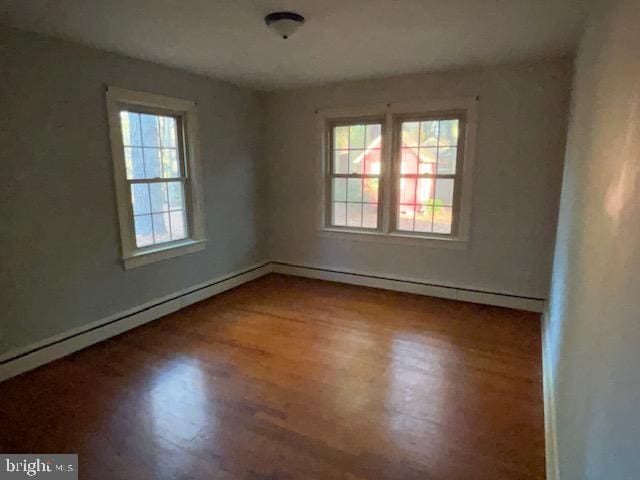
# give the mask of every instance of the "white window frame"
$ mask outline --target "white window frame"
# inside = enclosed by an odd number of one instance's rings
[[[320,196],[317,215],[318,229],[322,236],[342,239],[463,249],[468,245],[470,230],[471,202],[479,97],[461,97],[414,102],[393,103],[344,108],[327,108],[317,110],[317,142],[319,146],[319,172],[317,185]],[[454,117],[462,119],[465,125],[461,147],[463,152],[462,161],[456,173],[459,177],[454,199],[454,217],[451,234],[444,234],[398,231],[394,226],[396,203],[394,199],[399,173],[398,156],[400,123],[408,118],[435,118]],[[373,118],[382,118],[383,143],[379,189],[379,220],[377,229],[363,229],[332,226],[330,217],[331,187],[330,183],[331,171],[331,127],[337,123],[367,121]]]
[[[125,269],[137,267],[161,260],[195,252],[204,249],[206,244],[200,168],[199,161],[197,107],[196,102],[150,93],[130,90],[109,86],[107,90],[106,97],[116,194],[120,228],[122,260]],[[179,118],[181,140],[185,171],[184,190],[185,213],[187,218],[189,238],[141,247],[137,247],[136,243],[130,186],[126,174],[120,115],[121,110],[138,111],[160,115],[169,115]]]

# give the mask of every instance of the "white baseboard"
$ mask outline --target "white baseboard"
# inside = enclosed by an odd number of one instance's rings
[[[477,303],[541,312],[544,306],[544,300],[444,286],[433,285],[413,279],[387,278],[354,272],[337,271],[315,267],[265,261],[248,268],[154,300],[125,311],[29,345],[21,349],[8,352],[0,357],[0,381],[7,379],[32,369],[176,311],[184,307],[273,272],[417,294]]]
[[[555,398],[553,372],[549,356],[549,347],[547,338],[548,324],[548,311],[545,311],[542,316],[541,329],[542,327],[542,360],[543,382],[544,419],[545,425],[545,447],[546,469],[546,480],[560,480],[557,442]]]
[[[176,311],[182,308],[270,273],[273,267],[266,261],[247,268],[187,289],[173,293],[136,307],[69,331],[60,334],[5,354],[0,359],[0,381],[4,380],[35,368],[89,346]]]
[[[391,290],[482,304],[499,306],[542,313],[545,303],[544,299],[538,299],[452,287],[428,284],[415,279],[407,279],[383,277],[355,272],[333,270],[324,268],[289,264],[281,262],[272,262],[273,272],[298,276]]]

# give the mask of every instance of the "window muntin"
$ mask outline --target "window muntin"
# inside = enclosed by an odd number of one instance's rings
[[[132,216],[136,247],[141,248],[184,239],[189,237],[185,197],[186,169],[182,145],[181,118],[127,109],[123,109],[119,112],[125,163],[126,179],[129,187]]]
[[[329,172],[330,211],[329,226],[371,230],[379,229],[379,196],[383,142],[382,137],[382,123],[379,121],[336,124],[330,126]]]
[[[461,118],[442,118],[426,117],[399,121],[399,149],[396,153],[396,165],[400,165],[396,172],[396,193],[394,213],[395,217],[395,230],[400,232],[451,235],[455,228],[456,195],[460,182],[459,144],[462,137],[460,130],[464,124]]]

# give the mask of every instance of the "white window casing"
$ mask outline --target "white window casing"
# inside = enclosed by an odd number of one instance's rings
[[[195,102],[149,93],[108,86],[106,96],[107,107],[120,231],[122,259],[124,267],[128,269],[165,259],[202,250],[206,245],[201,177],[201,170],[199,162],[198,122]],[[175,119],[177,143],[171,150],[177,150],[176,161],[179,166],[178,173],[168,176],[164,174],[155,177],[133,178],[128,177],[125,156],[121,111],[144,116],[154,115],[163,118],[170,117]],[[139,246],[136,240],[132,192],[132,185],[137,184],[151,185],[155,183],[164,185],[168,188],[169,183],[182,184],[181,197],[183,204],[180,211],[187,223],[181,226],[184,233],[184,238],[155,241],[145,246]],[[167,199],[167,217],[176,212],[170,212]],[[149,198],[149,218],[153,214]],[[139,150],[147,150],[141,145]]]
[[[394,103],[345,108],[327,108],[317,110],[317,142],[319,148],[317,188],[320,195],[318,205],[317,222],[320,235],[343,239],[462,249],[466,248],[469,240],[472,199],[472,187],[478,113],[478,97],[463,97],[431,100],[419,102]],[[400,123],[408,121],[436,121],[457,120],[461,127],[457,147],[456,171],[442,177],[454,179],[451,232],[446,234],[403,231],[398,229],[395,216],[399,205],[399,194],[397,190],[400,180]],[[378,195],[378,227],[366,229],[332,225],[332,183],[334,176],[332,163],[332,130],[335,125],[355,124],[376,121],[382,124],[382,137],[381,168]],[[432,175],[434,189],[437,175]]]

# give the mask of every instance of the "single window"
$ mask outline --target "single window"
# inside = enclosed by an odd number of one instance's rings
[[[319,124],[323,130],[325,205],[323,216],[323,229],[338,233],[369,233],[386,236],[390,239],[415,238],[467,241],[469,228],[472,152],[477,114],[477,99],[465,98],[407,104],[396,104],[339,110],[333,109],[320,112]]]
[[[120,115],[127,179],[130,188],[136,243],[137,248],[188,238],[188,229],[184,191],[186,176],[183,154],[178,135],[181,130],[180,118],[139,112],[131,110],[121,110]]]
[[[395,227],[397,231],[451,235],[454,229],[454,215],[457,205],[456,194],[460,187],[461,177],[462,153],[459,144],[461,139],[460,128],[464,124],[461,118],[414,119],[399,122],[400,128],[400,147],[396,157],[396,162],[400,166],[396,181],[397,194],[395,211],[396,223]]]
[[[203,232],[195,156],[195,104],[191,102],[150,94],[110,88],[108,92],[108,100],[112,145],[120,221],[123,257],[126,267],[135,266],[203,248]]]
[[[331,134],[329,189],[331,193],[330,198],[330,224],[335,227],[345,227],[361,229],[378,229],[379,182],[381,170],[382,132],[382,126],[379,122],[332,125]]]

